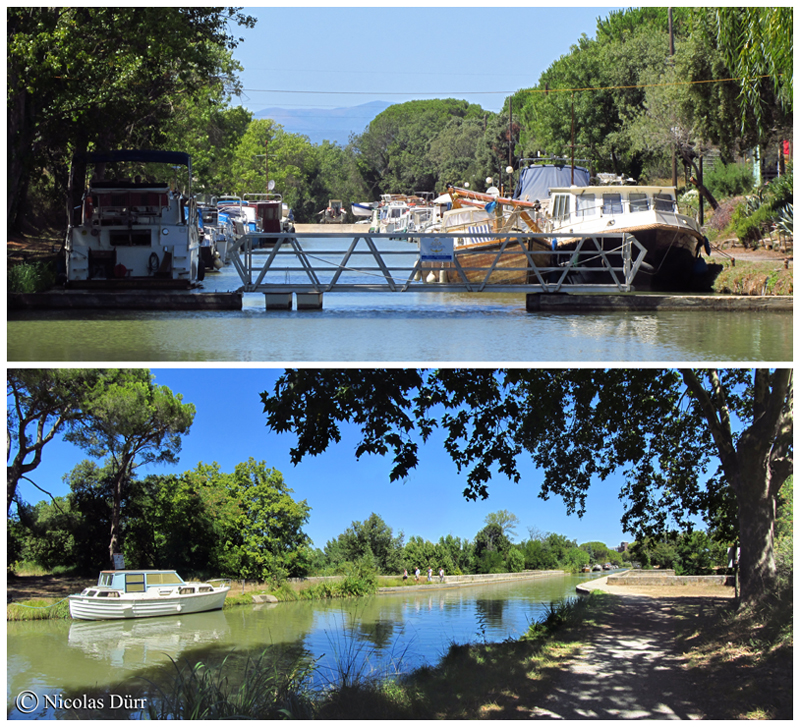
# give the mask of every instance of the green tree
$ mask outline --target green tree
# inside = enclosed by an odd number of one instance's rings
[[[411,572],[418,567],[423,571],[430,567],[435,567],[437,560],[437,554],[436,547],[433,543],[418,536],[411,536],[404,547],[404,567]]]
[[[449,534],[440,538],[435,545],[435,551],[434,558],[439,565],[444,568],[447,574],[461,574],[473,572],[474,567],[473,558],[474,546],[468,540]]]
[[[689,533],[682,534],[677,540],[675,568],[678,575],[707,575],[715,564],[715,554],[712,541],[705,532],[695,530]]]
[[[519,518],[508,510],[500,510],[496,512],[490,513],[485,517],[484,522],[487,525],[497,525],[505,536],[510,540],[517,537],[516,527],[519,525]]]
[[[245,578],[280,581],[289,576],[304,575],[310,558],[310,540],[303,530],[311,509],[305,501],[295,501],[280,472],[267,466],[265,462],[250,458],[247,462],[238,464],[233,474],[224,476],[230,496],[235,500],[237,511],[225,536],[222,566],[227,574]]]
[[[354,139],[362,175],[371,193],[375,195],[382,193],[412,193],[418,191],[433,191],[438,176],[428,153],[431,142],[448,124],[452,118],[470,119],[482,118],[485,112],[478,106],[454,99],[414,101],[392,105],[373,119],[364,133]]]
[[[441,192],[450,184],[461,186],[468,182],[473,189],[479,188],[486,176],[485,165],[481,165],[477,157],[477,151],[484,137],[482,119],[454,117],[431,139],[426,153],[434,174],[434,185],[430,191]]]
[[[115,476],[109,548],[109,559],[112,563],[114,553],[122,551],[120,522],[122,514],[122,502],[135,470],[140,466],[161,463],[175,463],[181,447],[181,435],[188,432],[195,415],[195,407],[191,404],[183,404],[181,394],[175,395],[166,387],[156,386],[149,371],[144,369],[128,369],[122,370],[115,381],[99,383],[88,397],[85,409],[86,426],[74,429],[66,434],[65,439],[79,446],[96,459],[108,457],[113,464]]]
[[[326,553],[330,552],[329,558],[338,564],[344,561],[355,562],[367,555],[371,556],[379,571],[385,573],[397,573],[402,567],[403,537],[402,533],[395,537],[392,528],[386,524],[379,515],[373,513],[365,521],[353,521],[344,533],[340,534],[336,541],[326,546]]]
[[[508,572],[517,573],[524,570],[525,562],[524,556],[517,547],[513,547],[508,553],[506,559],[506,563]]]
[[[76,519],[67,497],[56,497],[51,502],[43,501],[33,507],[28,519],[32,526],[26,533],[26,556],[31,560],[46,570],[51,570],[57,567],[75,567],[75,529]]]
[[[476,569],[478,573],[504,572],[506,565],[505,560],[511,547],[511,543],[498,524],[493,523],[487,525],[476,534],[474,541],[474,556],[476,563]]]
[[[495,472],[516,482],[520,480],[518,461],[525,452],[541,471],[540,497],[561,496],[569,513],[584,514],[589,486],[622,469],[625,476],[621,496],[625,507],[622,523],[626,531],[640,534],[663,533],[669,520],[688,531],[694,516],[709,514],[726,496],[720,482],[725,482],[736,495],[742,558],[742,599],[755,602],[775,584],[774,533],[775,503],[781,487],[792,472],[793,393],[792,370],[548,370],[453,370],[423,371],[374,369],[333,371],[289,370],[277,381],[274,392],[262,394],[268,426],[277,431],[295,431],[298,444],[289,451],[294,463],[340,439],[340,422],[351,421],[360,427],[362,438],[355,453],[394,454],[390,480],[402,478],[418,464],[418,436],[424,440],[439,426],[446,434],[444,447],[466,479],[465,498],[488,497],[488,483]],[[718,463],[722,477],[708,475]]]
[[[16,498],[19,480],[24,478],[32,482],[27,476],[41,464],[43,447],[58,435],[83,424],[88,395],[97,387],[112,383],[119,372],[96,369],[8,369],[7,374],[7,481],[7,512]]]
[[[255,20],[235,9],[155,7],[114,7],[8,8],[7,26],[8,184],[7,211],[10,224],[14,224],[32,178],[43,171],[60,179],[62,190],[66,188],[70,156],[90,148],[157,147],[180,94],[204,93],[211,79],[221,77],[220,56],[212,47],[230,50],[239,42],[229,32],[228,23],[253,27]],[[72,193],[77,196],[82,191],[83,169],[72,169]]]
[[[580,571],[583,567],[591,564],[590,555],[581,547],[572,547],[566,554],[564,565],[574,572]]]
[[[741,113],[742,126],[746,126],[749,112],[753,113],[757,127],[763,131],[765,127],[765,115],[764,110],[767,84],[771,86],[779,103],[791,113],[793,109],[793,51],[792,34],[786,31],[793,27],[793,6],[783,7],[725,7],[715,9],[719,44],[734,75],[740,79]]]

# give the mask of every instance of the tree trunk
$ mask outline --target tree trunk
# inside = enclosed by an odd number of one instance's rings
[[[741,552],[740,557],[740,579],[741,591],[740,596],[742,603],[755,603],[765,595],[773,591],[776,574],[774,551],[774,533],[776,510],[776,498],[770,494],[765,482],[767,476],[763,469],[757,467],[751,468],[744,466],[741,476],[743,480],[737,489],[739,535]]]
[[[120,522],[121,516],[121,505],[123,488],[128,475],[129,465],[129,460],[124,458],[115,479],[114,485],[109,551],[109,556],[112,569],[114,568],[114,553],[122,553],[122,538]]]
[[[695,185],[702,196],[708,201],[712,208],[714,210],[718,209],[719,205],[717,201],[706,187],[701,183],[697,180],[695,176],[690,177],[690,182]]]

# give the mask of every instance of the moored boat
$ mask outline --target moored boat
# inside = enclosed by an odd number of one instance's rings
[[[84,193],[82,203],[69,227],[65,244],[67,281],[71,287],[134,287],[139,286],[190,287],[203,279],[205,269],[201,259],[197,207],[191,192],[191,157],[183,152],[140,150],[88,153],[76,158],[76,163],[94,165],[96,171]],[[156,172],[174,177],[174,166],[187,168],[185,194],[165,181],[155,181]]]
[[[321,217],[321,222],[324,224],[343,224],[346,220],[346,210],[341,200],[330,199],[328,205],[325,209],[318,213]]]
[[[483,283],[493,267],[487,282],[494,284],[527,284],[535,282],[535,275],[532,271],[531,261],[537,268],[548,267],[551,262],[551,248],[543,238],[515,238],[509,233],[540,233],[532,217],[533,205],[502,197],[498,194],[480,193],[450,186],[448,192],[452,200],[451,209],[444,212],[438,230],[443,233],[462,234],[454,239],[454,253],[468,281],[474,283]],[[461,277],[457,270],[447,269],[447,282],[461,282]],[[496,237],[508,233],[509,237]]]
[[[70,614],[74,619],[89,620],[127,619],[193,613],[221,609],[230,588],[227,582],[185,582],[175,571],[159,570],[120,570],[100,572],[97,585],[85,589],[79,594],[69,595]]]
[[[521,170],[515,196],[538,205],[536,223],[543,232],[559,234],[557,249],[563,252],[574,250],[578,240],[568,235],[604,235],[602,249],[612,252],[620,247],[624,234],[632,234],[646,250],[644,262],[633,284],[639,290],[685,290],[702,286],[714,272],[700,256],[703,251],[710,255],[710,245],[694,218],[679,213],[675,187],[630,184],[631,180],[605,174],[598,175],[599,184],[588,184],[588,169],[577,167],[534,164]],[[604,282],[605,273],[598,273],[594,281],[592,273],[584,274],[585,282]],[[573,184],[564,183],[569,174]]]

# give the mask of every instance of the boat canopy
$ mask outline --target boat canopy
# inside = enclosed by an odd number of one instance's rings
[[[532,164],[526,168],[521,168],[519,180],[514,195],[514,199],[532,202],[538,200],[542,202],[550,198],[550,189],[557,187],[570,187],[573,177],[573,169],[570,165],[550,164]],[[574,185],[580,187],[589,185],[590,179],[589,170],[583,167],[574,166]]]

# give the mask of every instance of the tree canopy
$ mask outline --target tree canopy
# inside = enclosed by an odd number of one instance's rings
[[[99,460],[108,456],[115,476],[109,550],[109,561],[119,549],[121,538],[120,520],[124,493],[136,467],[157,463],[176,463],[181,446],[181,435],[187,433],[194,419],[195,407],[191,404],[183,404],[181,394],[174,395],[166,386],[156,386],[149,371],[145,369],[122,369],[118,378],[94,389],[87,398],[85,409],[85,426],[74,428],[66,434],[65,439],[74,443]]]
[[[167,119],[172,116],[173,103],[183,94],[192,95],[206,88],[211,79],[231,78],[214,48],[229,52],[239,41],[229,32],[229,23],[253,26],[254,20],[233,8],[184,8],[155,6],[151,7],[114,7],[8,8],[8,145],[9,179],[8,216],[13,221],[20,195],[24,192],[31,177],[55,159],[60,166],[61,184],[66,187],[64,160],[68,165],[71,154],[84,151],[92,145],[99,149],[157,147]]]
[[[418,444],[439,427],[446,433],[444,447],[466,479],[465,498],[487,498],[490,479],[498,476],[520,481],[519,459],[526,454],[540,471],[539,497],[561,496],[569,513],[583,514],[589,487],[621,470],[625,478],[620,496],[625,505],[623,527],[636,535],[659,534],[674,525],[691,530],[693,517],[709,515],[731,491],[736,498],[742,557],[742,597],[753,601],[768,591],[775,574],[773,546],[775,500],[782,484],[792,472],[792,372],[787,370],[561,370],[288,370],[262,398],[268,426],[278,432],[293,431],[298,439],[290,454],[294,463],[340,440],[340,423],[353,421],[362,431],[356,454],[392,454],[391,480],[403,479],[418,463]]]

